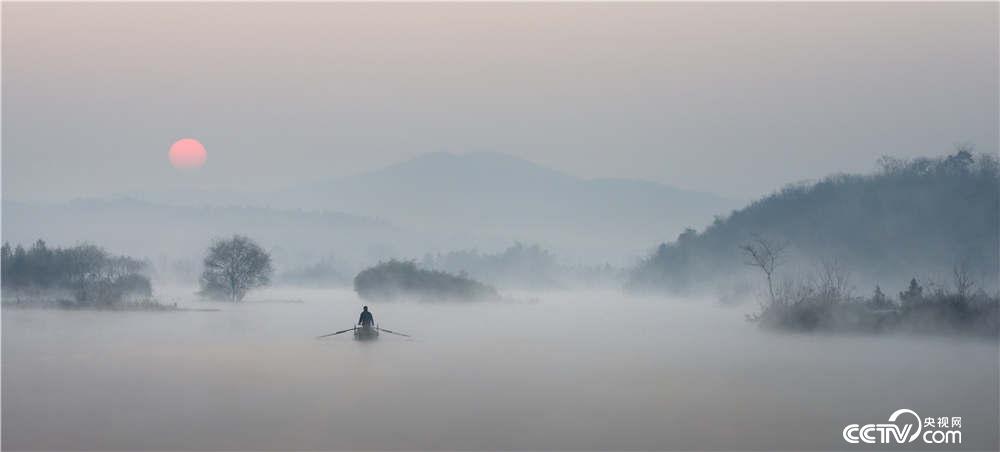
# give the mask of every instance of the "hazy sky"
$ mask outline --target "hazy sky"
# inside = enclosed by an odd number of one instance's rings
[[[940,154],[959,141],[973,141],[982,152],[997,152],[998,92],[998,4],[384,4],[2,4],[3,196],[16,199],[56,199],[141,190],[205,187],[257,190],[373,169],[426,152],[500,151],[583,177],[631,177],[741,197],[755,197],[787,183],[835,172],[870,170],[879,154],[906,156]],[[197,173],[183,173],[170,167],[166,155],[171,142],[184,136],[200,139],[208,150],[208,164]]]

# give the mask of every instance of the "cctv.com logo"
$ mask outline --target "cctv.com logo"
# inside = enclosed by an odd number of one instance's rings
[[[842,432],[844,440],[851,444],[863,443],[868,444],[902,444],[911,443],[919,439],[927,444],[962,444],[962,417],[941,417],[937,418],[929,417],[923,419],[914,411],[907,409],[898,409],[890,415],[887,423],[858,425],[854,424],[847,425]]]

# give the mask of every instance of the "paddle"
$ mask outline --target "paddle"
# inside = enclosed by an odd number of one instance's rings
[[[384,331],[385,332],[402,336],[407,337],[411,337],[410,335],[402,333],[395,332],[384,328],[379,328],[380,331]]]
[[[347,329],[328,334],[320,336],[317,337],[317,339],[336,335],[350,331],[354,331],[354,328],[350,328],[352,329]]]

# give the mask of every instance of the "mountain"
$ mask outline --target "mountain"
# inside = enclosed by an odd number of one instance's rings
[[[702,224],[739,206],[739,202],[712,194],[680,189],[653,182],[625,179],[582,179],[501,153],[427,153],[399,163],[357,175],[298,184],[282,190],[255,193],[234,191],[190,189],[181,191],[135,193],[124,195],[158,204],[178,206],[254,206],[285,211],[292,209],[344,212],[361,217],[382,219],[407,233],[388,234],[375,240],[370,232],[357,242],[369,242],[382,256],[406,259],[417,258],[425,254],[467,249],[499,252],[517,242],[541,244],[556,254],[565,263],[631,265],[637,256],[648,251],[648,245],[676,235],[686,227]]]
[[[791,185],[712,223],[700,233],[691,230],[681,234],[674,242],[663,244],[632,271],[630,287],[637,290],[687,291],[733,283],[735,274],[760,279],[747,265],[739,247],[756,238],[786,245],[787,251],[779,262],[779,277],[805,278],[821,265],[834,263],[849,272],[858,290],[870,291],[876,284],[899,291],[913,277],[941,286],[951,284],[953,269],[957,266],[970,271],[983,289],[996,289],[1000,243],[1000,173],[996,157],[988,155],[975,156],[964,149],[946,157],[903,160],[884,158],[878,171],[865,175],[834,175],[815,183]]]
[[[735,201],[711,194],[684,190],[652,182],[623,179],[584,179],[568,175],[512,156],[496,153],[431,153],[368,173],[297,186],[268,196],[271,205],[329,209],[380,218],[421,229],[437,231],[455,236],[458,245],[501,249],[516,241],[545,244],[561,256],[580,261],[625,261],[643,251],[648,244],[674,235],[690,225],[702,224],[738,205]]]

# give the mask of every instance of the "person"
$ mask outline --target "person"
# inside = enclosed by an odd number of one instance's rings
[[[364,306],[361,314],[359,320],[358,324],[364,327],[369,327],[374,324],[374,320],[372,314],[368,311],[368,307]]]

